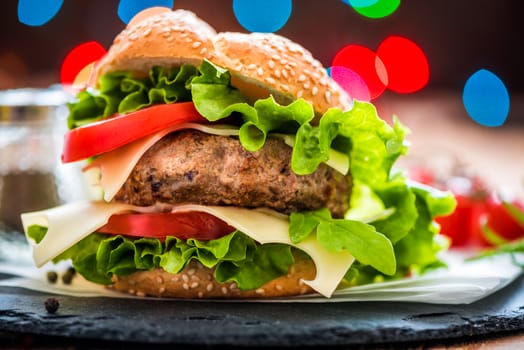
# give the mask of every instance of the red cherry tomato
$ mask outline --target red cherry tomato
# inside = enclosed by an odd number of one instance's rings
[[[502,200],[497,194],[493,194],[486,200],[486,207],[484,219],[479,224],[479,226],[486,225],[487,228],[503,239],[509,241],[515,240],[520,238],[524,238],[524,224],[519,222],[515,216],[510,211],[507,203]],[[522,213],[524,213],[524,203],[518,200],[514,200],[508,203]],[[486,244],[490,244],[490,243],[483,234],[478,239]]]
[[[101,154],[117,148],[131,142],[166,128],[170,126],[186,122],[208,122],[205,118],[200,115],[195,108],[193,102],[186,102],[182,103],[160,104],[122,115],[117,115],[113,117],[79,127],[71,130],[65,135],[62,159],[64,163],[77,161]]]
[[[107,224],[97,230],[97,232],[109,234],[120,234],[129,236],[157,238],[162,240],[169,236],[173,236],[182,239],[186,239],[193,238],[199,240],[207,240],[218,239],[236,230],[223,221],[210,214],[199,212],[183,212],[181,213],[129,213],[112,215],[109,219]]]
[[[463,247],[473,245],[477,245],[472,238],[482,235],[481,227],[479,223],[484,212],[485,204],[484,200],[481,198],[471,198],[470,196],[458,194],[456,195],[457,205],[455,210],[451,215],[436,218],[435,221],[441,225],[441,233],[451,239],[451,247]]]

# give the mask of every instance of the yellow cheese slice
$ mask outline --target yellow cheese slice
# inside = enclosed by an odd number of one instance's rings
[[[268,210],[249,209],[234,207],[206,206],[189,204],[171,207],[171,212],[191,211],[206,212],[219,218],[262,244],[269,243],[282,243],[291,245],[306,252],[312,259],[316,267],[316,275],[314,280],[304,282],[322,295],[330,297],[354,261],[354,257],[346,251],[338,252],[330,252],[320,244],[313,235],[298,244],[293,244],[289,238],[289,222],[287,216],[275,214]],[[30,240],[33,246],[33,256],[37,265],[41,266],[49,261],[106,223],[111,215],[127,211],[144,212],[159,211],[158,206],[138,207],[126,204],[108,203],[100,201],[89,201],[68,204],[47,210],[23,214],[22,221],[26,234],[28,227],[35,224],[48,227],[48,232],[40,244]]]

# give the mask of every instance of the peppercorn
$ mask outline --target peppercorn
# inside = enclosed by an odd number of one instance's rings
[[[72,280],[76,273],[76,270],[73,268],[71,267],[67,269],[67,270],[62,276],[62,282],[65,284],[71,284]]]
[[[58,310],[59,306],[59,302],[56,298],[52,298],[52,297],[45,300],[44,305],[48,313],[53,314]]]
[[[48,282],[53,284],[56,283],[56,282],[58,278],[58,274],[54,271],[48,271],[47,274],[47,278]]]

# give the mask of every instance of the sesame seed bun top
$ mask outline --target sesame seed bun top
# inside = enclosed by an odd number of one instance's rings
[[[346,111],[352,107],[351,97],[334,81],[330,78],[321,63],[313,57],[311,53],[300,45],[280,35],[267,33],[238,33],[228,32],[218,33],[208,24],[189,11],[183,10],[172,11],[168,10],[139,20],[131,21],[129,26],[116,37],[113,44],[104,58],[97,64],[92,81],[96,82],[100,76],[108,72],[123,70],[133,71],[136,75],[145,74],[154,66],[177,66],[185,63],[199,65],[204,58],[229,70],[232,74],[232,85],[238,88],[253,101],[273,95],[278,102],[286,104],[301,97],[311,103],[318,114],[322,114],[334,106]]]
[[[248,34],[229,32],[216,34],[214,44],[216,52],[215,63],[229,69],[233,76],[232,84],[241,87],[245,84],[250,83],[267,90],[280,102],[289,102],[299,98],[302,98],[312,103],[316,112],[322,114],[332,107],[337,107],[347,111],[352,105],[350,97],[335,81],[330,78],[321,63],[313,57],[311,53],[300,45],[280,35],[268,33],[252,33]]]
[[[213,39],[217,32],[213,28],[190,11],[182,10],[162,12],[138,21],[131,21],[129,26],[117,35],[106,55],[100,60],[95,69],[93,82],[96,82],[103,74],[113,71],[121,71],[126,70],[135,72],[139,74],[146,74],[153,66],[177,66],[185,63],[199,65],[204,58],[212,60],[214,53]]]

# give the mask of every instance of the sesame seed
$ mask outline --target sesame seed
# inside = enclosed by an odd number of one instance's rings
[[[176,277],[171,278],[171,281],[176,283],[177,282],[179,281],[179,277],[178,276],[174,276]]]
[[[187,283],[183,283],[182,287],[184,288],[182,289],[189,290],[189,285]]]
[[[231,289],[229,290],[233,290],[237,289],[237,287],[236,283],[231,283],[229,287]]]
[[[260,76],[262,76],[264,73],[264,71],[260,66],[257,70],[257,74]]]
[[[162,277],[161,276],[157,276],[156,278],[156,282],[159,284],[163,283],[164,281]]]
[[[273,75],[278,78],[282,77],[281,76],[281,73],[279,69],[277,69],[273,71]]]
[[[278,284],[276,284],[275,287],[276,290],[280,291],[284,290],[283,289],[282,285]]]
[[[145,297],[146,295],[146,293],[142,291],[137,291],[136,294],[138,297]]]
[[[199,291],[197,295],[198,295],[199,298],[203,298],[203,292],[201,291]]]
[[[163,37],[167,37],[166,38],[171,36],[171,32],[169,31],[164,31],[162,34]]]
[[[127,293],[128,292],[130,294],[135,294],[135,290],[133,289],[128,289]]]
[[[331,100],[331,95],[330,91],[326,91],[325,94],[325,98],[327,103],[328,101],[328,104]]]
[[[129,38],[130,41],[133,41],[137,39],[138,37],[136,33],[133,33]]]
[[[266,77],[265,79],[267,83],[268,82],[270,84],[275,84],[276,81],[274,81],[276,80],[270,77]]]
[[[166,290],[166,288],[162,286],[162,287],[159,288],[158,292],[161,294],[165,292]]]
[[[246,67],[251,70],[252,69],[256,69],[257,65],[256,67],[256,64],[252,64],[254,63],[250,64]]]
[[[143,33],[144,38],[145,37],[151,34],[151,30],[152,32],[151,28],[147,28]]]
[[[265,294],[265,290],[261,288],[257,289],[256,288],[255,293],[261,295]]]
[[[272,70],[275,66],[275,62],[273,60],[269,60],[268,63],[268,65]]]
[[[174,39],[175,38],[171,36],[170,35],[167,39],[168,42],[172,42]]]
[[[307,82],[303,84],[304,89],[308,90],[310,87],[311,86],[309,82]]]
[[[188,37],[189,38],[185,38],[184,41],[188,43],[190,43],[194,40],[192,38]]]
[[[287,70],[283,69],[282,71],[282,75],[285,76],[283,77],[287,79],[288,78],[288,74]]]
[[[196,270],[195,268],[191,268],[187,270],[187,274],[190,276],[194,275],[196,271]]]
[[[301,82],[302,82],[306,80],[306,76],[303,74],[302,74],[298,77],[298,81]]]
[[[300,98],[302,97],[304,92],[301,90],[299,90],[297,94],[297,97]]]
[[[314,96],[318,93],[318,89],[315,85],[312,89],[312,95]]]
[[[199,283],[198,282],[194,282],[190,285],[191,289],[195,289],[195,288],[199,287]]]
[[[213,290],[214,286],[212,283],[210,283],[206,286],[206,290],[209,292]]]
[[[288,85],[284,84],[283,85],[282,83],[281,88],[283,91],[288,91],[290,90]]]
[[[229,294],[228,293],[228,290],[224,285],[221,289],[222,293],[225,295]]]
[[[200,42],[194,42],[192,45],[193,48],[197,48],[203,44]]]
[[[200,52],[201,55],[203,55],[207,52],[207,48],[203,47]]]

